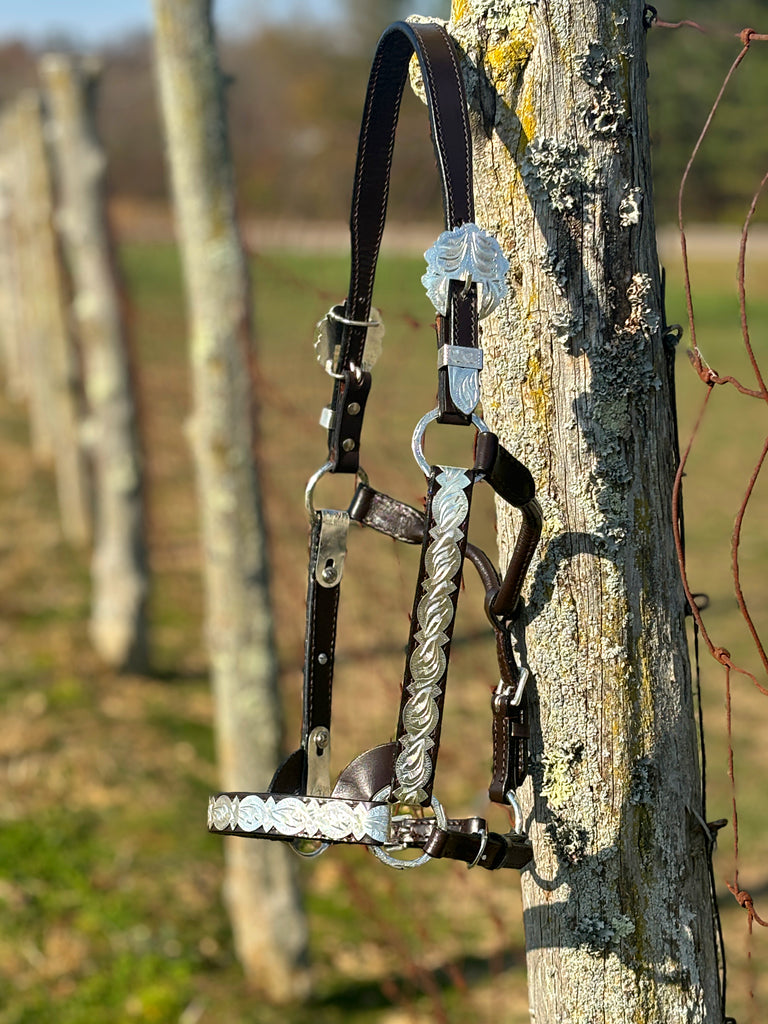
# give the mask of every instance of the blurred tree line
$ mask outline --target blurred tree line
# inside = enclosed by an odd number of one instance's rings
[[[226,70],[231,134],[242,210],[246,215],[346,220],[361,107],[371,56],[381,29],[416,6],[426,14],[448,17],[449,0],[415,4],[396,0],[347,0],[347,16],[340,24],[262,22],[245,25],[241,36],[221,38],[222,64]],[[661,21],[693,19],[708,30],[707,35],[692,28],[652,28],[648,42],[649,97],[657,211],[660,223],[676,220],[677,189],[683,169],[724,76],[740,47],[736,34],[746,26],[768,33],[768,3],[756,0],[660,0],[656,5]],[[686,220],[742,220],[746,204],[768,165],[766,102],[768,95],[768,43],[756,43],[728,90],[687,189]],[[125,199],[164,200],[167,192],[149,35],[138,35],[107,47],[101,97],[102,133],[110,159],[112,192]],[[393,219],[429,219],[440,205],[432,152],[419,102],[406,90],[395,163],[391,211]],[[17,41],[0,44],[0,104],[34,81],[36,53]]]

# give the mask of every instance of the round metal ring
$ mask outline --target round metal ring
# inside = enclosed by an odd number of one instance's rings
[[[523,816],[522,809],[513,790],[508,790],[505,796],[506,800],[512,807],[514,814],[514,832],[523,835]]]
[[[307,838],[296,838],[291,843],[291,848],[297,855],[307,859],[315,858],[321,855],[329,848],[330,844],[321,840],[315,840]],[[300,845],[304,843],[315,843],[319,844],[314,849],[306,850],[302,849]]]
[[[381,326],[381,320],[371,320],[365,321],[353,320],[335,312],[336,307],[332,307],[326,315],[330,318],[344,325],[356,327],[362,327],[369,328]]]
[[[400,860],[392,856],[388,851],[386,846],[372,846],[368,847],[374,855],[385,864],[399,870],[414,868],[425,864],[431,859],[428,853],[423,853],[418,857],[412,860]],[[431,804],[438,826],[443,829],[447,829],[447,816],[441,803],[433,796],[431,800]],[[377,792],[371,799],[375,802],[388,798],[391,792],[391,787],[387,786]]]
[[[421,418],[413,432],[412,441],[412,452],[417,463],[427,477],[429,477],[431,468],[424,455],[423,448],[423,443],[426,427],[440,415],[439,408],[436,407]],[[480,416],[472,413],[471,422],[480,433],[490,432],[490,429]]]
[[[314,490],[317,484],[324,475],[332,470],[332,464],[329,460],[312,475],[307,483],[305,490],[305,509],[310,520],[312,522],[315,512],[313,501]],[[358,480],[365,485],[368,485],[369,481],[368,475],[362,467],[359,467],[356,474]]]
[[[478,865],[482,858],[486,848],[488,840],[488,832],[486,828],[482,828],[480,833],[481,839],[479,850],[475,858],[472,862],[467,864],[467,869],[470,870],[474,868]]]

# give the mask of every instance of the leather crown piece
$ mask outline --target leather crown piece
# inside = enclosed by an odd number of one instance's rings
[[[403,869],[445,857],[488,869],[525,867],[533,855],[514,792],[527,774],[529,726],[525,686],[528,674],[515,663],[511,628],[518,610],[522,585],[541,532],[542,522],[531,473],[500,444],[477,414],[481,357],[478,322],[504,298],[508,265],[495,239],[474,223],[471,141],[463,82],[453,42],[439,23],[396,22],[385,31],[377,47],[368,85],[358,149],[351,213],[351,274],[346,302],[333,307],[319,326],[317,357],[334,381],[333,395],[320,420],[328,433],[328,459],[307,484],[306,504],[311,526],[306,623],[301,746],[279,767],[266,792],[225,792],[209,798],[208,828],[211,832],[292,843],[297,852],[312,857],[332,844],[363,844],[390,866]],[[445,229],[428,252],[423,283],[435,307],[438,351],[438,407],[422,418],[413,436],[413,453],[429,481],[424,512],[373,489],[359,462],[362,427],[372,368],[384,337],[380,314],[371,305],[376,266],[386,213],[392,154],[400,101],[412,54],[416,54],[424,81],[432,137],[441,178]],[[361,753],[331,782],[331,703],[337,616],[348,532],[354,522],[421,549],[395,740]],[[505,834],[490,831],[484,817],[449,818],[433,794],[453,629],[465,560],[475,566],[484,587],[486,613],[495,632],[500,678],[491,698],[493,764],[489,798],[514,810],[514,826]],[[473,489],[479,482],[487,482],[502,499],[520,510],[522,527],[503,579],[487,555],[467,540]],[[430,466],[423,454],[423,432],[432,420],[445,424],[476,426],[475,455],[472,467]],[[314,509],[314,485],[326,473],[353,474],[357,487],[348,510]]]

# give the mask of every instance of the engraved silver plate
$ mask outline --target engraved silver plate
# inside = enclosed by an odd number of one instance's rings
[[[479,288],[479,301],[478,314],[480,318],[486,317],[496,308],[507,293],[506,274],[510,266],[497,241],[493,236],[472,221],[441,234],[430,249],[426,250],[427,270],[421,279],[427,293],[437,312],[446,315],[448,308],[449,284],[451,280],[465,281],[467,288],[474,282]]]
[[[430,752],[434,745],[432,735],[439,721],[439,710],[436,698],[440,695],[440,683],[447,666],[447,657],[443,648],[449,641],[448,629],[456,612],[452,597],[457,585],[454,581],[461,567],[460,543],[463,536],[460,527],[468,512],[469,502],[465,491],[471,482],[464,468],[441,467],[436,479],[440,486],[431,508],[435,523],[429,532],[430,542],[424,557],[425,577],[422,583],[422,595],[417,606],[416,617],[420,630],[414,635],[415,645],[409,663],[408,699],[404,706],[402,717],[404,733],[399,739],[401,749],[395,763],[396,786],[393,792],[394,799],[406,803],[422,803],[426,798],[426,786],[432,774],[433,764]]]
[[[208,827],[216,831],[225,832],[238,828],[246,832],[262,832],[300,838],[316,838],[334,841],[362,841],[366,839],[379,843],[386,842],[389,835],[391,810],[388,805],[373,806],[338,799],[250,794],[240,798],[222,794],[209,800]]]
[[[344,315],[344,304],[339,304],[332,307],[322,320],[317,323],[314,346],[318,361],[331,376],[337,375],[339,362],[339,337],[338,324],[348,323],[357,324],[357,322],[347,320]],[[359,326],[368,326],[364,349],[361,370],[369,373],[382,353],[385,330],[380,313],[373,305],[370,309],[370,320],[365,324],[360,323]]]

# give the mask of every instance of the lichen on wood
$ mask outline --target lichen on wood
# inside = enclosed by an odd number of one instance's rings
[[[651,196],[642,5],[594,0],[463,0],[454,2],[450,30],[462,52],[473,133],[477,221],[496,234],[511,264],[509,298],[484,325],[483,409],[489,425],[534,474],[544,515],[544,533],[525,593],[525,610],[516,628],[518,650],[531,672],[533,768],[521,794],[535,850],[534,864],[522,876],[532,1018],[541,1024],[634,1021],[668,1024],[715,1021],[720,1014],[715,943],[707,870],[707,841],[696,818],[701,800],[684,619],[685,602],[676,566],[670,516],[675,447],[673,398],[661,331],[662,313]],[[511,554],[517,527],[516,516],[499,505],[499,534],[502,564]]]

